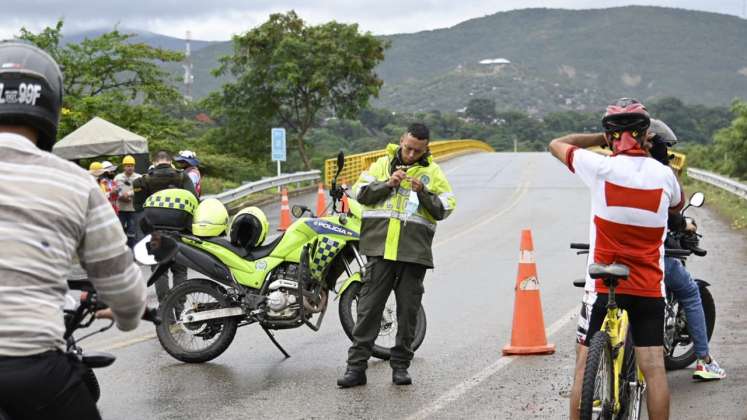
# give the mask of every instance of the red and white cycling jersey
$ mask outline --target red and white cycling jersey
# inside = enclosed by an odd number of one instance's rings
[[[624,264],[630,268],[630,277],[619,284],[616,293],[648,297],[663,297],[664,245],[669,208],[679,206],[683,198],[678,182],[672,170],[653,159],[643,155],[622,155],[607,157],[582,149],[573,148],[568,153],[568,167],[591,189],[591,214],[589,242],[590,246],[588,264],[594,262],[608,264],[615,262]],[[608,293],[601,280],[594,281],[587,275],[585,290]]]

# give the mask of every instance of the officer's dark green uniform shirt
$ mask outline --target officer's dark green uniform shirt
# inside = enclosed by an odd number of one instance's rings
[[[361,174],[353,189],[358,202],[363,205],[363,216],[360,245],[362,254],[370,256],[381,256],[386,260],[416,263],[432,268],[433,262],[431,247],[436,228],[436,222],[449,216],[456,206],[456,201],[450,185],[443,172],[428,153],[415,164],[404,167],[399,157],[399,146],[391,143],[386,150],[386,155],[380,158]],[[390,188],[386,184],[392,173],[401,167],[406,170],[407,176],[418,179],[425,185],[424,190],[418,193],[419,205],[417,212],[408,217],[404,211],[411,191],[411,183],[405,179],[398,188]]]

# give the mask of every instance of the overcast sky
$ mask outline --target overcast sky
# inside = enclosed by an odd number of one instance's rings
[[[265,21],[270,13],[287,11],[293,9],[306,21],[314,24],[332,20],[348,23],[358,22],[362,29],[377,34],[407,33],[453,26],[465,20],[512,9],[538,7],[574,9],[603,8],[634,4],[673,7],[714,12],[744,17],[745,0],[654,0],[642,1],[620,0],[551,0],[547,1],[523,0],[372,0],[114,0],[2,0],[3,11],[0,15],[0,39],[15,36],[22,26],[34,31],[53,24],[60,17],[64,18],[66,33],[101,28],[110,29],[117,24],[124,28],[142,29],[167,35],[183,38],[186,30],[192,30],[193,39],[214,40],[227,40],[234,34],[243,32]]]

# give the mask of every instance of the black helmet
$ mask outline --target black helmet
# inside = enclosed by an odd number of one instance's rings
[[[0,124],[22,125],[38,129],[37,147],[50,152],[56,139],[63,93],[62,71],[52,57],[44,51],[31,44],[18,41],[0,41]]]
[[[649,131],[654,133],[655,136],[654,141],[655,142],[659,141],[667,145],[665,146],[671,147],[678,142],[678,140],[675,134],[667,124],[660,120],[652,118],[650,121]]]

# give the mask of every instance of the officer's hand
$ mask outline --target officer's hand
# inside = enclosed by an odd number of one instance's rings
[[[398,187],[402,181],[406,178],[406,173],[402,170],[397,170],[397,171],[393,173],[389,179],[386,184],[389,187]]]
[[[691,220],[686,220],[686,224],[685,231],[690,232],[696,232],[697,230],[697,225]]]
[[[424,185],[420,180],[416,178],[408,177],[408,178],[411,182],[411,187],[412,191],[417,192],[415,193],[420,192],[424,190]]]

